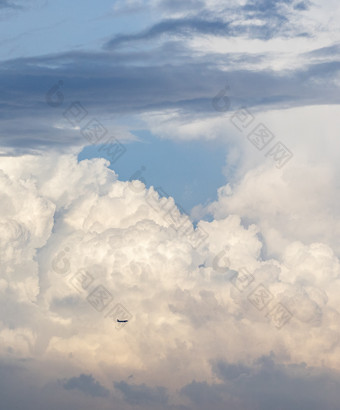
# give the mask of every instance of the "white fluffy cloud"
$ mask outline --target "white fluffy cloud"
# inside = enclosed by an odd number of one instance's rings
[[[339,231],[332,176],[322,169],[314,168],[283,172],[264,167],[249,172],[238,185],[221,190],[218,202],[211,205],[214,221],[200,221],[196,232],[176,210],[172,198],[160,199],[152,187],[148,191],[140,181],[121,182],[103,159],[77,162],[76,155],[49,155],[41,156],[3,157],[1,163],[1,240],[0,244],[1,264],[1,357],[3,361],[20,361],[36,375],[37,383],[46,387],[46,382],[92,374],[84,379],[101,391],[119,393],[111,388],[113,380],[124,395],[131,394],[145,399],[146,406],[152,399],[180,405],[187,400],[183,395],[171,396],[170,402],[156,386],[165,386],[172,393],[193,381],[213,383],[216,378],[210,363],[218,358],[230,363],[242,362],[249,366],[259,357],[273,352],[278,361],[289,363],[305,362],[309,366],[327,366],[340,370],[339,331],[340,308],[337,295],[340,289],[340,268],[336,238]],[[117,309],[117,303],[122,304],[133,317],[122,329],[116,329],[117,310],[106,316],[113,309]],[[320,195],[315,200],[311,186],[305,182],[312,180]],[[129,380],[138,385],[151,386],[129,389],[126,384]],[[87,275],[84,283],[77,282],[78,274]],[[279,322],[283,311],[286,315],[287,323]],[[206,234],[201,243],[199,229]]]

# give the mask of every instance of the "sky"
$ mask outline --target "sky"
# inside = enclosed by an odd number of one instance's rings
[[[340,398],[340,190],[340,27],[340,4],[334,0],[229,0],[107,0],[95,1],[0,0],[0,381],[1,409],[131,410],[135,409],[180,410],[291,410],[338,409]]]

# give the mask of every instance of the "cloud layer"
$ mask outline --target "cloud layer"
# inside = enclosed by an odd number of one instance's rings
[[[63,115],[73,101],[78,101],[112,133],[118,134],[121,126],[127,134],[136,129],[146,128],[145,115],[166,115],[172,110],[183,121],[206,117],[217,117],[211,106],[211,98],[228,82],[231,88],[232,110],[244,105],[265,111],[269,109],[328,104],[339,104],[339,92],[338,26],[331,23],[340,13],[332,1],[322,3],[290,1],[233,2],[223,7],[216,1],[195,2],[194,9],[191,2],[184,2],[180,9],[167,1],[149,1],[143,7],[155,7],[157,16],[143,28],[122,32],[96,41],[101,43],[97,48],[58,52],[52,50],[44,55],[6,59],[1,68],[2,89],[0,122],[1,126],[0,144],[5,153],[18,148],[25,151],[67,148],[86,144],[78,129],[66,121]],[[142,12],[140,1],[115,5],[116,13]],[[77,124],[81,129],[87,124]]]

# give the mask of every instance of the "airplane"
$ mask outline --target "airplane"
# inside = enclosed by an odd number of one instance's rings
[[[117,319],[117,322],[120,323],[125,323],[129,321],[127,320],[121,320]]]

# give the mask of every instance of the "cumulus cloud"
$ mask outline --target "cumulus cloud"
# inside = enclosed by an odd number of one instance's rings
[[[332,181],[327,173],[314,185],[325,193],[306,210],[297,199],[298,192],[307,197],[311,194],[302,181],[311,177],[305,171],[294,178],[290,171],[275,174],[276,169],[261,168],[248,173],[238,185],[221,189],[218,202],[211,205],[212,221],[199,220],[196,229],[177,208],[172,198],[161,197],[153,187],[147,190],[141,181],[121,182],[103,159],[77,161],[75,155],[47,155],[41,156],[2,157],[1,166],[1,295],[1,358],[12,366],[18,363],[29,373],[35,374],[35,389],[42,388],[51,395],[59,390],[57,380],[65,380],[64,389],[80,403],[85,391],[104,403],[102,408],[110,408],[111,395],[127,410],[138,401],[170,408],[196,408],[202,394],[209,398],[222,388],[216,385],[216,376],[232,380],[250,375],[256,359],[273,351],[275,362],[285,365],[304,362],[309,366],[324,366],[339,370],[339,311],[340,267],[335,234],[323,234],[323,229],[330,227],[334,209],[326,206]],[[242,408],[237,397],[220,392],[212,402],[216,409],[228,402],[236,409]],[[327,212],[314,227],[308,228],[308,218],[315,218],[325,206]],[[271,202],[274,186],[280,186],[281,197]],[[231,367],[211,367],[217,360],[222,360]],[[127,318],[129,322],[121,326],[116,320]],[[294,212],[298,220],[289,221]]]
[[[224,217],[229,214],[238,212],[249,221],[258,224],[266,237],[267,251],[279,254],[295,239],[305,243],[322,241],[327,244],[339,254],[338,239],[339,227],[339,213],[336,205],[339,201],[339,192],[333,188],[336,184],[336,173],[332,172],[329,167],[315,166],[317,167],[293,166],[289,167],[283,175],[278,172],[272,167],[260,166],[259,168],[249,171],[239,184],[225,186],[219,190],[219,199],[216,203],[209,206],[209,210],[217,217]],[[309,180],[314,180],[313,184],[305,184]]]

